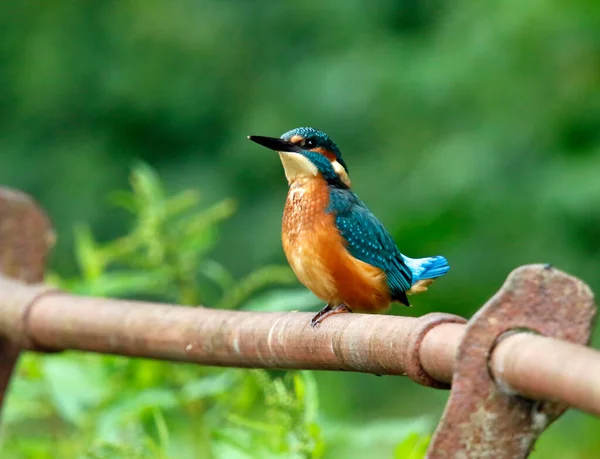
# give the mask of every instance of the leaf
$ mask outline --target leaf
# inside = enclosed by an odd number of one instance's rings
[[[416,433],[411,433],[400,443],[398,445],[394,451],[394,458],[399,459],[421,459],[425,457],[431,437],[428,435],[423,435]]]
[[[235,210],[235,204],[233,200],[224,200],[207,209],[185,217],[173,222],[170,228],[170,233],[173,237],[172,241],[181,253],[196,251],[196,258],[199,258],[213,248],[217,240],[217,224],[231,216]]]
[[[293,372],[294,387],[297,398],[300,404],[304,406],[304,422],[309,423],[316,423],[318,419],[319,408],[318,391],[317,384],[312,372],[308,371]]]
[[[89,280],[93,280],[97,278],[103,273],[104,263],[99,253],[91,231],[87,225],[77,224],[74,229],[75,254],[84,279]]]
[[[219,263],[213,260],[205,258],[199,268],[199,272],[219,286],[223,291],[235,287],[235,280],[226,268]]]
[[[195,190],[186,190],[168,199],[166,205],[166,217],[168,218],[173,217],[190,210],[194,208],[200,201],[200,194]]]
[[[164,294],[168,286],[169,272],[165,269],[161,271],[135,271],[131,270],[123,271],[114,271],[104,274],[92,282],[81,283],[72,287],[74,293],[103,297],[118,297],[129,296],[139,294]]]
[[[155,409],[168,410],[175,408],[178,404],[178,399],[175,391],[167,388],[156,388],[143,390],[137,393],[129,393],[116,401],[113,405],[109,407],[100,414],[96,422],[98,437],[107,441],[115,441],[118,437],[119,433],[128,420],[139,419],[144,415],[152,415]]]
[[[100,365],[95,365],[90,362],[83,363],[72,359],[69,354],[57,356],[47,356],[42,363],[45,383],[46,382],[54,405],[63,419],[74,424],[81,424],[86,418],[87,413],[101,402],[106,396],[110,387],[108,383],[108,377]]]
[[[82,457],[84,459],[155,459],[166,458],[165,451],[153,441],[151,437],[147,435],[139,424],[135,423],[131,423],[122,427],[112,440],[106,440],[98,439],[89,447]]]
[[[41,366],[41,355],[27,354],[21,358],[17,368],[17,373],[12,379],[10,386],[10,396],[6,398],[6,404],[3,410],[3,420],[8,426],[18,423],[49,418],[56,412],[55,405],[48,395],[48,389],[46,383],[43,379],[43,374]]]
[[[377,420],[356,424],[338,423],[323,423],[323,436],[328,439],[328,451],[334,452],[337,457],[345,457],[351,453],[359,457],[376,451],[381,455],[385,454],[390,455],[396,450],[398,438],[405,439],[414,434],[421,436],[430,432],[431,424],[430,420],[426,418],[395,419]]]
[[[182,397],[187,401],[194,401],[226,393],[229,391],[237,380],[233,373],[225,371],[214,376],[206,376],[188,383],[182,388]]]
[[[176,225],[179,230],[189,233],[202,232],[208,228],[215,227],[216,224],[232,216],[236,209],[236,204],[234,200],[230,199],[225,199],[203,210],[179,220]]]
[[[165,194],[160,180],[156,172],[149,166],[142,162],[138,162],[134,167],[130,178],[132,188],[136,197],[142,201],[141,204],[147,208],[164,210],[164,202]]]
[[[130,191],[122,190],[118,190],[110,193],[108,197],[109,202],[118,207],[120,207],[128,211],[132,214],[137,214],[139,210],[138,203],[136,199],[134,194]]]
[[[169,431],[164,417],[161,410],[156,407],[153,411],[154,426],[155,425],[158,436],[160,447],[164,450],[168,449],[169,443]]]

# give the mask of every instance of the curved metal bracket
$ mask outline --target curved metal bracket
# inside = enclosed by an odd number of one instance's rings
[[[583,282],[547,265],[530,265],[518,268],[511,273],[500,291],[479,310],[468,323],[456,357],[451,394],[442,418],[430,445],[427,457],[431,459],[454,458],[480,458],[511,459],[527,457],[538,437],[546,427],[565,411],[566,406],[557,403],[528,400],[512,393],[509,388],[495,382],[489,370],[488,364],[494,347],[509,331],[528,331],[575,343],[586,344],[589,340],[595,309],[592,291]]]

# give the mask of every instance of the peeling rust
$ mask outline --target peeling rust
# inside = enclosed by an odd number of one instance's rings
[[[48,218],[38,205],[26,195],[18,191],[6,188],[0,188],[0,272],[7,276],[28,283],[34,283],[43,281],[46,259],[50,248],[54,245],[55,236]]]

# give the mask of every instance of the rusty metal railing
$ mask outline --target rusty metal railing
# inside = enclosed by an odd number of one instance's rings
[[[417,318],[348,314],[335,316],[313,330],[308,313],[263,313],[180,307],[174,305],[74,296],[33,282],[40,280],[51,232],[47,219],[31,200],[15,192],[0,192],[0,270],[12,278],[0,276],[0,390],[5,388],[19,350],[54,352],[68,349],[191,362],[199,364],[240,367],[358,371],[383,375],[407,375],[420,384],[441,388],[453,387],[448,404],[429,449],[428,458],[479,457],[511,458],[526,457],[543,430],[569,406],[600,416],[600,352],[586,347],[596,309],[590,289],[580,280],[548,266],[532,265],[519,268],[510,275],[502,288],[470,321],[448,314],[430,314]]]

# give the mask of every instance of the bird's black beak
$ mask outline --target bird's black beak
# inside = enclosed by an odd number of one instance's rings
[[[248,139],[272,150],[279,152],[300,152],[301,148],[295,145],[290,142],[277,138],[268,137],[260,136],[248,136]]]

